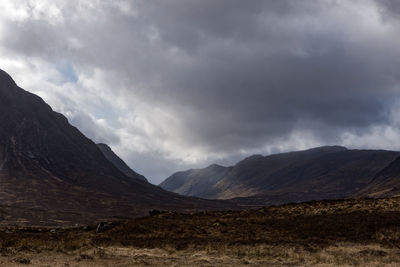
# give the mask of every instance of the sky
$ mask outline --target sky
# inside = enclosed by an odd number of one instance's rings
[[[212,163],[231,165],[252,154],[268,154],[309,148],[324,145],[342,145],[353,148],[400,150],[400,0],[251,0],[31,0],[0,0],[0,68],[8,72],[21,87],[41,96],[56,111],[63,113],[73,125],[94,141],[106,143],[136,171],[146,176],[152,183],[157,184],[176,171],[204,167]]]

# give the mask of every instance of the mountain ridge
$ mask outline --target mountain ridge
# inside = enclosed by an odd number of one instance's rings
[[[203,190],[202,197],[213,199],[233,199],[251,202],[251,198],[268,205],[269,201],[282,203],[295,201],[351,197],[356,196],[359,191],[373,181],[374,177],[400,155],[398,151],[348,149],[341,146],[324,146],[306,150],[275,154],[266,156],[256,155],[245,158],[233,166],[229,172],[217,178],[214,184]],[[181,171],[180,176],[186,183],[187,188],[190,184],[190,174]],[[206,175],[201,169],[197,171],[197,181]],[[172,182],[171,178],[174,174],[159,185],[165,188],[165,184]]]

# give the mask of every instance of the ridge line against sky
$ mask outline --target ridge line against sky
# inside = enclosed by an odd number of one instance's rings
[[[400,150],[400,32],[400,2],[393,0],[290,0],[273,1],[209,0],[130,1],[124,0],[5,0],[0,2],[0,68],[11,74],[19,86],[40,96],[56,110],[66,115],[71,123],[96,142],[106,143],[137,172],[144,175],[156,185],[175,171],[207,166],[212,163],[230,165],[251,154],[267,154],[334,144],[355,148],[376,148]]]

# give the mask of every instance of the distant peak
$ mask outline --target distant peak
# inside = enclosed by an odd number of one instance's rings
[[[217,169],[224,168],[226,167],[216,164],[212,164],[207,167],[205,168],[208,169]]]
[[[253,155],[252,155],[248,157],[247,157],[243,160],[251,160],[259,158],[262,158],[264,156],[260,154],[255,154]]]
[[[104,152],[109,152],[114,153],[111,147],[108,145],[104,143],[99,143],[97,144],[96,144],[98,148]]]
[[[342,151],[349,150],[346,147],[337,145],[332,145],[334,146],[325,146],[317,147],[305,150],[308,151],[327,151],[331,152]]]
[[[111,149],[107,144],[103,143],[98,143],[97,146],[100,146],[106,148]]]

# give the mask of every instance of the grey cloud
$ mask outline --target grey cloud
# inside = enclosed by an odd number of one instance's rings
[[[188,52],[189,64],[182,66],[175,66],[161,70],[157,69],[163,76],[160,91],[172,100],[171,106],[180,107],[182,103],[197,112],[193,117],[183,118],[191,131],[187,134],[199,134],[200,142],[213,143],[220,149],[238,148],[249,140],[255,140],[253,146],[258,146],[275,136],[289,133],[300,119],[318,120],[325,124],[322,129],[312,129],[322,136],[328,136],[333,129],[341,128],[342,130],[367,127],[375,123],[387,123],[385,107],[400,93],[392,90],[398,80],[398,61],[394,56],[397,51],[388,52],[386,47],[380,45],[381,40],[372,40],[373,44],[353,43],[348,37],[354,35],[360,42],[367,41],[369,36],[360,36],[356,28],[337,30],[351,21],[334,21],[342,26],[331,26],[332,22],[317,11],[310,14],[319,16],[319,29],[297,27],[297,20],[307,19],[310,13],[290,2],[286,4],[295,10],[282,16],[281,12],[267,9],[266,15],[261,11],[266,6],[258,6],[247,15],[245,9],[231,9],[225,5],[225,12],[214,10],[214,5],[208,3],[208,8],[213,10],[208,16],[197,15],[194,20],[185,17],[198,11],[184,12],[180,6],[172,16],[167,12],[159,24],[159,31],[166,36],[166,44],[175,45],[183,49],[183,57]],[[201,38],[188,37],[197,40],[195,49],[187,49],[186,32],[196,32]],[[235,138],[224,147],[224,141],[233,134],[242,136],[242,142]],[[260,17],[269,15],[273,17],[271,25],[264,25]],[[314,7],[316,11],[327,9],[323,1]],[[228,17],[234,12],[233,18],[240,18],[224,24],[224,18]],[[222,33],[214,29],[223,24]],[[304,54],[296,55],[296,50],[300,50]],[[181,5],[191,9],[193,5]],[[181,21],[188,22],[175,27]],[[171,30],[173,37],[168,38]],[[240,34],[241,29],[247,34]]]
[[[382,17],[383,19],[387,19],[387,16],[395,16],[395,17],[400,15],[400,4],[398,1],[394,0],[383,0],[379,1],[376,1],[376,3],[380,9],[380,10],[382,13]]]
[[[93,139],[94,142],[99,143],[106,143],[110,145],[119,144],[120,140],[118,136],[110,130],[105,127],[94,120],[93,118],[86,114],[81,112],[74,112],[69,114],[68,118],[71,124],[76,126],[87,136]]]

